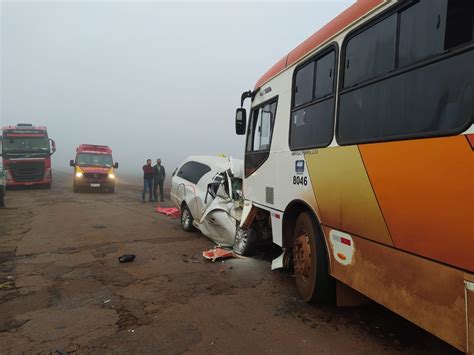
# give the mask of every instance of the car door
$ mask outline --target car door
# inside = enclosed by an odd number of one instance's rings
[[[211,171],[211,169],[208,165],[195,161],[189,161],[184,163],[173,178],[173,186],[174,194],[177,206],[181,206],[184,201],[189,209],[194,219],[197,220],[201,217],[203,204],[202,197],[206,190],[200,191],[198,184],[199,180],[205,175]]]

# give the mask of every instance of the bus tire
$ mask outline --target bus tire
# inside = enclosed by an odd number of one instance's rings
[[[293,237],[293,257],[294,271],[297,289],[302,298],[307,302],[317,302],[321,303],[333,301],[335,293],[335,283],[333,278],[329,275],[328,258],[325,243],[314,218],[310,212],[305,211],[299,214],[295,225]]]
[[[196,229],[195,228],[193,224],[193,217],[190,210],[189,209],[186,204],[183,204],[181,208],[181,216],[180,218],[182,229],[187,232],[192,232]]]

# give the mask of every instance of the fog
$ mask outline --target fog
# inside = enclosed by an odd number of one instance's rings
[[[75,149],[80,143],[106,144],[112,148],[114,159],[120,163],[119,173],[139,176],[146,158],[161,158],[169,173],[185,157],[192,154],[223,154],[243,157],[243,138],[234,134],[234,113],[243,91],[253,88],[256,81],[269,67],[353,2],[349,1],[277,2],[101,2],[21,2],[1,2],[1,77],[0,112],[1,126],[25,122],[48,127],[50,137],[56,140],[57,151],[53,158],[53,168],[69,172],[68,161],[75,157]]]

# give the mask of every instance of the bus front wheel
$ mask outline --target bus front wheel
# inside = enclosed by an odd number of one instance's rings
[[[314,218],[309,212],[303,212],[299,214],[296,222],[293,237],[293,257],[294,271],[297,289],[302,298],[307,302],[328,302],[334,300],[335,288],[335,282],[329,274],[328,260],[325,243]]]

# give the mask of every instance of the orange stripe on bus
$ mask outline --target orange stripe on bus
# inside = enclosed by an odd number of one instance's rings
[[[474,271],[474,259],[472,249],[474,242],[474,208],[473,204],[474,190],[474,155],[464,136],[448,137],[359,145],[360,151],[395,247],[451,265],[471,272]]]

